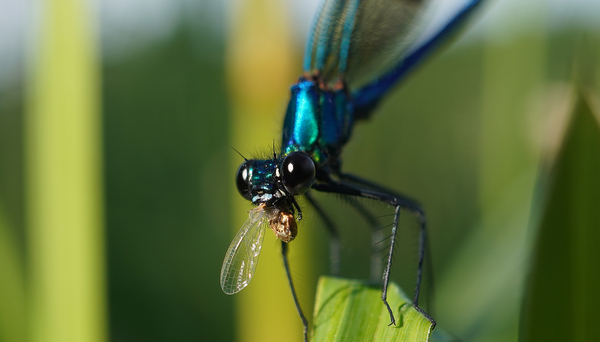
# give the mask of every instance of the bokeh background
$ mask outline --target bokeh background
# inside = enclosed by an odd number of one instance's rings
[[[256,276],[248,288],[234,296],[223,295],[218,282],[223,254],[251,208],[235,192],[233,177],[241,159],[232,147],[249,157],[268,150],[277,141],[290,86],[300,74],[304,42],[319,1],[236,0],[228,1],[157,0],[39,1],[5,0],[0,3],[0,341],[301,341],[301,327],[285,279],[277,242],[267,234]],[[427,288],[436,290],[427,296],[440,327],[466,341],[515,341],[519,334],[519,318],[532,248],[545,201],[549,170],[558,153],[574,102],[576,85],[585,89],[592,108],[599,113],[600,45],[600,5],[596,0],[489,1],[478,11],[451,45],[425,63],[387,98],[370,121],[359,126],[344,153],[344,169],[417,198],[428,212],[431,264]],[[292,271],[306,312],[311,313],[317,277],[327,272],[327,242],[322,223],[307,208],[298,239],[291,246]],[[343,238],[342,275],[352,278],[369,278],[369,227],[339,197],[317,196],[339,226]],[[415,220],[409,216],[402,218],[402,240],[392,276],[410,293],[414,282]],[[367,202],[360,203],[379,215],[383,226],[391,222],[390,209]]]

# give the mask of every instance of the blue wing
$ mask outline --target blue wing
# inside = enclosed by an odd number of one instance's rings
[[[478,0],[470,0],[468,4],[464,7],[438,31],[428,39],[411,51],[403,58],[385,75],[376,79],[352,93],[355,109],[359,113],[369,113],[383,95],[398,82],[402,79],[431,53],[443,43],[469,16],[473,11],[482,1]]]
[[[342,78],[352,90],[366,84],[391,69],[406,51],[409,46],[411,34],[415,28],[415,24],[421,16],[428,0],[325,0],[314,24],[312,33],[308,42],[304,59],[304,72],[309,73],[317,73],[326,84],[332,85]]]
[[[312,33],[307,44],[304,60],[304,73],[317,74],[325,84],[332,87],[342,79],[351,91],[358,119],[369,113],[383,95],[443,42],[469,15],[482,0],[471,0],[439,29],[417,46],[414,46],[428,1],[424,0],[325,0],[313,26]]]

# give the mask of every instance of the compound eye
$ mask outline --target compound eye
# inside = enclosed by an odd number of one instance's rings
[[[250,192],[250,185],[251,187],[250,180],[250,166],[248,161],[244,161],[240,166],[237,171],[236,180],[237,190],[245,199],[250,200],[253,198]]]
[[[316,172],[314,163],[310,157],[300,152],[294,152],[286,156],[281,166],[283,184],[288,192],[294,195],[300,195],[306,192],[313,184]]]

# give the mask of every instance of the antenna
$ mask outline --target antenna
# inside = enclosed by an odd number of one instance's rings
[[[234,151],[240,155],[245,161],[248,161],[238,150],[233,147],[231,147]]]

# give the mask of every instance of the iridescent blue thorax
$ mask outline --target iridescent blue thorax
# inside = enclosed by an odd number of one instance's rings
[[[303,152],[310,156],[318,169],[326,165],[332,166],[336,163],[342,147],[347,142],[350,135],[353,123],[353,110],[350,97],[345,88],[340,84],[339,89],[328,89],[315,77],[311,79],[301,77],[297,83],[291,88],[291,98],[287,110],[283,126],[281,153],[284,156],[292,152]]]
[[[256,205],[264,203],[270,206],[278,206],[282,210],[292,211],[293,197],[296,193],[290,192],[288,183],[281,176],[286,172],[284,160],[296,151],[309,156],[314,164],[317,179],[322,175],[328,175],[339,170],[339,155],[344,144],[348,141],[353,125],[353,109],[351,99],[341,81],[335,89],[329,89],[316,77],[307,78],[302,76],[297,83],[291,89],[291,96],[283,125],[281,152],[271,159],[261,160],[256,159],[247,161],[247,170],[248,174],[243,183],[249,185],[248,198]]]

